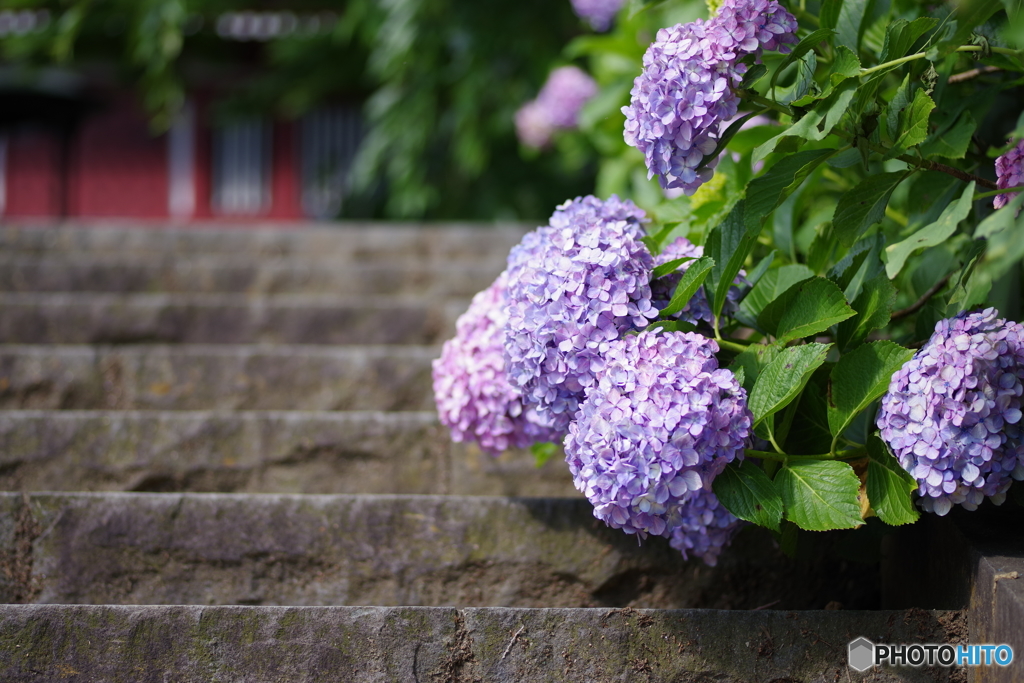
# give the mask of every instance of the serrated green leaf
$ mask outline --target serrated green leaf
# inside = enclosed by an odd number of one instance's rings
[[[826,137],[846,112],[856,92],[857,83],[854,79],[842,82],[828,97],[817,104],[814,109],[808,112],[798,121],[775,137],[756,148],[752,157],[755,162],[762,159],[775,150],[778,144],[786,137],[797,137],[813,141],[820,141]]]
[[[889,341],[878,341],[862,345],[842,357],[832,370],[830,379],[828,417],[830,430],[834,437],[839,437],[859,413],[884,394],[888,388],[893,374],[914,355],[913,351]]]
[[[833,438],[828,425],[827,398],[827,391],[829,376],[834,365],[826,362],[814,371],[800,395],[794,418],[795,429],[791,429],[786,439],[785,448],[788,453],[796,455],[805,454],[818,454],[830,451]]]
[[[701,286],[715,264],[714,259],[705,256],[695,260],[682,276],[673,296],[668,305],[660,311],[660,315],[667,316],[674,315],[683,309],[693,297],[697,290]]]
[[[906,239],[886,247],[886,273],[891,280],[901,271],[908,257],[918,250],[938,245],[946,241],[956,230],[960,222],[968,216],[972,207],[975,182],[971,181],[957,201],[951,203],[945,208],[936,221],[922,228]]]
[[[929,17],[919,17],[912,22],[902,19],[897,19],[891,22],[886,30],[880,62],[886,62],[906,56],[916,41],[928,31],[935,27],[938,23],[937,19]]]
[[[935,107],[935,103],[922,87],[916,91],[913,101],[908,108],[902,110],[899,115],[899,133],[889,150],[883,159],[891,159],[898,156],[927,139],[929,131],[929,120],[931,112]]]
[[[835,153],[835,149],[803,150],[784,158],[774,165],[762,176],[751,181],[747,188],[744,218],[745,225],[748,230],[759,230],[766,218],[802,183],[804,179],[829,157]]]
[[[921,155],[926,156],[939,156],[950,159],[960,159],[964,157],[970,144],[972,137],[976,131],[977,125],[970,111],[964,111],[956,121],[954,125],[947,130],[940,130],[930,136],[920,147]]]
[[[654,269],[652,274],[651,279],[658,279],[676,271],[680,266],[689,261],[695,260],[698,257],[681,257],[683,258],[674,259],[658,266]]]
[[[841,45],[836,48],[834,60],[829,73],[829,79],[832,85],[836,85],[842,80],[859,76],[861,67],[861,63],[859,58],[856,53],[844,45]]]
[[[737,379],[749,394],[762,370],[782,351],[776,346],[753,345],[737,355],[729,367],[739,378],[742,371],[742,379]]]
[[[715,477],[712,483],[713,491],[723,505],[736,517],[773,530],[778,531],[784,508],[782,499],[763,469],[748,460],[729,463],[723,471]]]
[[[739,307],[743,319],[754,322],[761,311],[770,303],[796,283],[805,280],[814,276],[810,269],[802,264],[790,264],[768,270],[758,283],[744,299]]]
[[[832,259],[837,241],[830,221],[819,226],[808,250],[807,261],[807,266],[810,270],[812,275],[821,273]]]
[[[908,74],[897,89],[891,100],[886,104],[883,115],[885,122],[885,133],[890,141],[894,140],[899,134],[901,113],[908,107],[911,101],[911,89],[910,76]]]
[[[872,330],[883,328],[890,320],[891,312],[896,300],[897,292],[895,287],[883,272],[866,283],[863,289],[852,305],[857,315],[839,324],[837,335],[837,343],[842,352],[862,342]]]
[[[869,458],[866,485],[868,499],[877,516],[885,523],[896,526],[917,522],[920,514],[913,503],[911,494],[918,489],[918,484],[890,453],[884,443],[874,435],[868,442],[868,450]]]
[[[821,460],[802,460],[788,463],[782,467],[776,475],[774,484],[784,502],[786,519],[806,530],[821,531],[836,529],[854,528],[863,524],[858,497],[860,481],[850,465],[842,462]]]
[[[758,325],[769,334],[775,337],[778,343],[783,344],[827,330],[831,326],[855,315],[855,311],[850,307],[837,285],[826,278],[813,277],[793,285],[764,308],[757,319]]]
[[[831,28],[821,28],[814,31],[803,38],[782,61],[774,72],[770,81],[770,89],[774,90],[778,79],[781,73],[791,65],[798,61],[822,42],[830,39],[836,32]]]
[[[902,180],[908,176],[910,172],[890,172],[870,176],[840,197],[833,220],[833,227],[841,244],[847,247],[852,246],[867,229],[882,219],[890,196]]]
[[[778,353],[760,372],[749,394],[748,404],[757,425],[786,406],[798,395],[815,369],[823,363],[831,345],[827,344],[813,343],[787,348]]]

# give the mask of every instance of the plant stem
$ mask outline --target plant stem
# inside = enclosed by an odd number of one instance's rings
[[[793,117],[793,110],[786,105],[780,104],[769,98],[764,97],[753,91],[749,90],[738,90],[737,93],[741,98],[765,108],[780,112]]]
[[[988,192],[980,193],[973,195],[972,201],[983,199],[1005,193],[1024,191],[1024,186],[1017,186],[1009,188],[993,190]]]
[[[744,450],[745,456],[759,459],[785,463],[789,461],[822,460],[845,460],[863,457],[866,452],[865,447],[861,447],[833,454],[829,453],[806,455],[796,455],[749,449]]]
[[[740,353],[746,351],[749,345],[745,345],[740,343],[726,340],[720,338],[715,340],[721,348],[726,349]]]
[[[883,63],[873,67],[861,69],[859,74],[861,77],[908,62],[923,58],[927,55],[927,52],[920,52]],[[965,45],[960,47],[956,48],[955,52],[980,52],[984,50],[983,46],[969,45]],[[1020,51],[997,47],[989,47],[991,51],[996,53],[1014,56],[1018,55]]]
[[[927,290],[915,303],[908,307],[894,312],[890,317],[890,321],[897,320],[908,316],[916,312],[926,304],[928,300],[944,287],[952,275],[948,274]]]

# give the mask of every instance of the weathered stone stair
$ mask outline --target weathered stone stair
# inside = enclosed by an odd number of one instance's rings
[[[858,569],[835,561],[803,562],[784,558],[767,534],[743,532],[715,569],[684,560],[662,539],[637,540],[598,524],[557,460],[537,470],[528,453],[514,452],[493,460],[470,446],[453,445],[431,409],[430,363],[472,294],[491,283],[523,227],[358,225],[343,228],[155,230],[124,227],[0,228],[0,490],[0,568],[0,672],[0,681],[142,681],[472,681],[828,681],[847,678],[845,644],[857,636],[941,642],[957,627],[958,614],[917,611],[727,611],[678,608],[820,608],[837,597],[857,604]],[[934,680],[928,672],[876,671],[872,680]]]

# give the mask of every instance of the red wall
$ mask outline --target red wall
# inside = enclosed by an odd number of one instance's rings
[[[59,215],[61,200],[61,187],[59,165],[59,144],[56,136],[46,131],[23,129],[8,137],[7,155],[5,172],[6,186],[6,203],[3,214],[16,217],[42,217]]]

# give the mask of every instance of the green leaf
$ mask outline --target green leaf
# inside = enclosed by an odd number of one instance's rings
[[[997,233],[1013,228],[1018,213],[1024,203],[1024,192],[1021,192],[1006,205],[986,217],[976,228],[973,237],[977,239],[987,239]]]
[[[916,251],[943,243],[955,232],[960,222],[966,218],[971,210],[976,182],[971,180],[958,200],[947,205],[936,221],[922,228],[906,239],[886,247],[886,273],[890,279],[894,278],[902,269],[908,257]]]
[[[914,351],[889,341],[878,341],[862,345],[842,357],[832,370],[830,381],[828,417],[830,430],[834,437],[839,437],[859,413],[884,394],[888,388],[893,374],[897,371],[914,355]]]
[[[781,352],[777,346],[752,345],[736,356],[729,367],[739,378],[742,371],[742,379],[738,379],[739,382],[749,394],[762,370]]]
[[[774,72],[770,81],[770,88],[774,89],[780,75],[785,69],[799,60],[816,47],[822,42],[830,39],[836,32],[831,28],[821,28],[814,31],[803,38],[782,61]]]
[[[896,300],[897,292],[896,288],[884,273],[879,273],[876,277],[868,281],[852,305],[857,315],[839,324],[837,336],[837,343],[842,352],[862,342],[872,330],[883,328],[890,320],[891,312]]]
[[[954,125],[947,130],[940,130],[930,136],[920,147],[921,155],[926,156],[939,156],[950,159],[960,159],[964,157],[977,127],[976,123],[970,111],[964,111],[956,121]]]
[[[656,267],[653,271],[651,279],[658,279],[676,271],[680,266],[689,261],[695,260],[698,257],[681,257],[683,258],[674,259]]]
[[[774,483],[782,498],[786,508],[786,518],[805,530],[820,531],[835,529],[854,528],[862,524],[858,496],[860,481],[850,465],[843,462],[820,460],[802,460],[785,464],[777,473]]]
[[[840,45],[844,45],[856,53],[859,49],[860,40],[865,28],[865,13],[870,0],[846,0],[842,4],[835,25],[837,32],[836,42]]]
[[[833,227],[842,245],[846,247],[852,246],[868,228],[882,219],[890,196],[899,183],[908,176],[910,172],[889,172],[870,176],[840,197],[833,220]]]
[[[808,250],[807,259],[807,265],[812,275],[821,273],[832,259],[837,242],[831,222],[827,222],[819,226]]]
[[[868,442],[868,450],[869,458],[866,485],[868,499],[877,516],[885,523],[896,526],[917,522],[920,514],[913,503],[911,494],[918,489],[918,484],[890,453],[884,443],[873,435]]]
[[[856,53],[844,45],[841,45],[836,48],[834,60],[830,71],[829,78],[830,82],[833,86],[838,84],[842,80],[859,76],[861,65],[860,60]]]
[[[760,423],[789,404],[800,392],[815,369],[823,363],[831,345],[827,344],[812,343],[787,348],[778,353],[760,372],[749,394],[748,403],[756,424]]]
[[[745,321],[755,322],[758,315],[765,307],[793,285],[814,276],[810,269],[802,264],[790,264],[769,270],[741,303],[740,310]]]
[[[666,316],[671,316],[682,310],[689,302],[711,271],[715,263],[714,259],[705,256],[695,260],[682,276],[670,302],[659,314]]]
[[[712,488],[721,503],[736,517],[776,531],[780,530],[779,526],[783,513],[783,500],[762,468],[747,460],[740,462],[732,462],[712,481]]]
[[[757,320],[759,326],[769,334],[775,337],[780,344],[819,333],[840,322],[855,315],[855,311],[849,306],[841,291],[836,284],[825,278],[814,277],[793,285],[764,308]]]
[[[906,56],[914,44],[919,38],[938,24],[938,20],[930,17],[920,17],[911,22],[904,19],[897,19],[890,23],[886,31],[880,62],[886,62]]]
[[[549,442],[538,442],[530,445],[530,451],[534,458],[535,467],[539,468],[544,466],[552,457],[556,455],[558,451],[558,447],[555,443]]]
[[[841,83],[832,94],[822,101],[812,110],[806,113],[799,121],[756,148],[752,157],[755,162],[762,159],[775,150],[778,144],[786,137],[798,137],[813,141],[819,141],[825,138],[847,111],[857,89],[857,81],[848,80]]]
[[[751,181],[747,188],[744,221],[748,231],[759,230],[765,220],[804,180],[812,172],[829,157],[835,153],[836,149],[819,149],[802,151],[785,157],[773,166],[762,176]]]
[[[682,320],[660,320],[652,323],[644,329],[653,331],[658,330],[669,332],[694,332],[698,329],[696,325]]]
[[[843,0],[822,0],[820,7],[820,23],[823,28],[828,28],[832,29],[836,28],[843,4]]]
[[[966,43],[975,29],[986,21],[993,14],[1002,8],[1001,0],[970,0],[957,3],[955,12],[956,18],[956,30],[948,40],[944,41],[938,52],[938,57],[944,57],[954,52],[956,48]]]
[[[929,119],[931,112],[935,107],[935,103],[922,87],[917,90],[910,106],[899,113],[899,133],[884,159],[891,159],[901,155],[912,147],[921,143],[928,137],[929,127]]]
[[[768,68],[763,64],[752,65],[744,75],[740,87],[742,89],[749,89],[767,74]]]
[[[714,316],[719,316],[723,308],[728,290],[756,241],[758,230],[750,231],[745,226],[745,201],[739,201],[726,218],[710,232],[705,244],[705,253],[716,261],[705,287]]]
[[[746,279],[750,287],[756,286],[772,264],[777,254],[777,250],[773,250],[766,256],[747,274]]]

